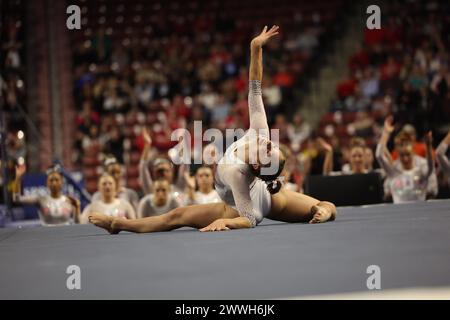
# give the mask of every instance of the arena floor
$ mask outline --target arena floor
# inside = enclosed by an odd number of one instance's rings
[[[226,232],[202,233],[192,229],[183,229],[166,233],[110,235],[91,225],[50,228],[0,229],[0,299],[236,299],[369,298],[374,296],[366,287],[368,265],[378,265],[381,271],[381,289],[377,293],[389,292],[393,298],[449,298],[450,278],[450,199],[423,203],[339,208],[336,222],[317,225],[281,223],[267,220],[255,229],[235,230]],[[78,265],[81,270],[81,290],[68,290],[66,285],[68,265]]]

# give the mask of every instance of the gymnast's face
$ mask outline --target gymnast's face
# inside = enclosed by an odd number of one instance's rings
[[[413,166],[413,151],[412,144],[406,143],[407,144],[403,144],[398,147],[399,159],[402,164],[403,168],[407,170],[411,170]]]
[[[361,147],[355,147],[351,149],[350,154],[350,164],[351,168],[354,173],[361,173],[363,172],[365,168],[365,164],[364,149]]]
[[[116,163],[109,165],[107,169],[108,174],[110,174],[114,179],[116,183],[116,185],[119,185],[121,177],[122,177],[122,168],[120,164]]]
[[[113,177],[109,176],[104,176],[100,179],[99,184],[99,190],[103,198],[110,198],[115,197],[116,189],[116,185],[115,180]]]
[[[211,168],[207,167],[202,167],[198,169],[198,170],[195,177],[196,177],[196,182],[200,189],[210,188],[212,187],[214,183],[213,174]]]
[[[258,145],[257,159],[257,163],[258,167],[270,167],[273,162],[279,161],[280,151],[278,146],[268,139],[264,137],[260,136],[258,136],[258,140],[257,147]]]
[[[62,176],[58,173],[56,172],[52,172],[54,173],[50,173],[47,177],[47,186],[51,193],[58,193],[62,190],[63,182]]]
[[[165,162],[160,164],[155,168],[155,178],[158,179],[165,179],[169,181],[171,183],[173,180],[173,170],[170,164]]]
[[[373,166],[374,157],[372,149],[368,147],[367,146],[364,150],[364,156],[365,168],[369,170],[371,170]]]
[[[155,182],[154,187],[154,199],[156,206],[162,206],[166,204],[168,200],[170,191],[170,185],[168,181],[166,180],[160,180]]]

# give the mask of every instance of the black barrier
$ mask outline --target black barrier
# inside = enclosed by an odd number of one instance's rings
[[[306,194],[321,200],[331,201],[337,206],[363,205],[380,203],[383,202],[383,185],[381,175],[377,172],[372,173],[331,176],[311,176],[306,179],[304,189]]]

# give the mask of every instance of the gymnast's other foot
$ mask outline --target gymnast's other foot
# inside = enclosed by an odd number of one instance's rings
[[[118,230],[114,229],[112,226],[114,219],[113,217],[105,215],[106,214],[96,213],[91,213],[88,218],[89,218],[89,222],[108,231],[111,234],[117,234]]]
[[[321,223],[323,223],[330,220],[334,220],[334,218],[335,218],[331,209],[325,206],[315,205],[311,207],[311,213],[313,214],[313,218],[309,221],[310,224]]]

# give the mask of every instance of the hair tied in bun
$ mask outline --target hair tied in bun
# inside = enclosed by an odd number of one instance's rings
[[[267,186],[267,190],[271,193],[269,194],[275,194],[281,190],[282,184],[280,180],[276,179],[275,180],[269,181],[266,182]]]

